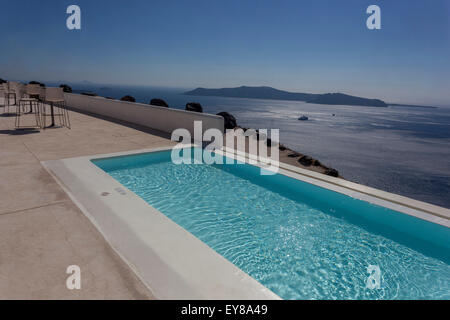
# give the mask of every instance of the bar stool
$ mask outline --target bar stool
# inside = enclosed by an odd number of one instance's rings
[[[26,97],[25,95],[26,89],[23,85],[19,84],[14,84],[14,88],[16,99],[16,112],[15,127],[20,129],[21,128],[33,128],[31,127],[39,128],[41,127],[39,109],[39,101],[33,98]],[[28,103],[32,109],[33,104],[36,110],[35,115],[36,125],[34,126],[24,125],[26,126],[21,126],[20,122],[21,118],[24,113],[22,110]]]
[[[26,93],[30,99],[31,98],[32,98],[39,101],[40,87],[41,89],[40,85],[36,84],[27,84],[26,87]],[[32,103],[30,103],[30,113],[32,113]],[[39,112],[39,110],[34,111],[37,112]]]
[[[62,88],[52,87],[48,87],[50,88],[45,88],[45,102],[50,104],[50,114],[45,113],[45,109],[46,105],[44,103],[43,106],[42,116],[43,118],[43,128],[55,127],[55,116],[59,116],[61,126],[66,127],[70,129],[70,121],[68,111],[66,107],[64,93]],[[46,117],[51,115],[51,124],[47,127],[45,126],[46,122]],[[56,110],[59,113],[55,113],[55,109],[56,108],[59,110]]]
[[[3,83],[4,93],[4,110],[5,112],[7,108],[7,113],[11,112],[10,111],[10,105],[11,107],[10,100],[12,96],[14,99],[14,105],[18,104],[17,103],[16,98],[16,94],[13,89],[13,87],[18,83],[13,82],[9,82],[7,83]]]

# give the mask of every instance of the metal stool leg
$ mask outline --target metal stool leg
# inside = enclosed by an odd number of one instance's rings
[[[9,93],[5,93],[5,112],[7,108],[8,111],[6,112],[9,113],[9,103],[10,105],[9,101],[10,103],[9,98]]]
[[[40,128],[42,127],[41,124],[40,120],[39,105],[39,101],[34,102],[35,104],[35,117],[37,126]]]
[[[70,123],[69,114],[65,101],[61,103],[62,117],[63,115],[64,126],[69,129],[71,128]]]
[[[41,114],[42,114],[41,116],[43,124],[43,129],[46,129],[46,116],[45,103],[43,100],[41,107]]]
[[[5,113],[6,107],[6,97],[4,93],[3,106],[3,110],[2,108],[3,112],[1,113]]]
[[[18,128],[20,127],[20,120],[21,114],[20,105],[20,101],[18,106],[16,103],[16,114],[15,123],[15,127]]]
[[[63,105],[63,103],[59,103],[60,112],[61,116],[62,126],[64,127],[68,127],[66,126],[65,115]]]
[[[58,115],[61,126],[64,127],[65,125],[65,121],[63,113],[63,111],[61,102],[59,102],[58,101],[57,106],[59,110]]]
[[[64,108],[67,119],[68,128],[71,129],[71,126],[69,114],[69,110],[68,110],[66,105],[64,101]]]

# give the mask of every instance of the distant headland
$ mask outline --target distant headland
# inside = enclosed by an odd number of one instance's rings
[[[389,106],[384,101],[377,99],[371,99],[348,95],[341,93],[312,94],[308,93],[298,93],[285,91],[266,86],[258,87],[240,86],[242,87],[214,89],[199,88],[183,93],[187,95],[206,96],[235,97],[240,98],[268,99],[277,100],[304,101],[308,103],[336,105],[351,105],[360,106],[383,107]]]

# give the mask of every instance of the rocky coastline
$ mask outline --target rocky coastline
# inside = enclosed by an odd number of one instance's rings
[[[337,170],[322,163],[319,160],[298,151],[292,149],[284,145],[280,142],[278,147],[279,151],[279,161],[283,163],[287,164],[304,169],[327,175],[332,177],[343,178]],[[254,134],[257,140],[261,138],[258,130],[238,126],[232,129],[237,130],[242,129],[245,135],[249,138]],[[266,142],[267,146],[270,147],[272,142],[269,137]],[[247,146],[245,152],[250,153]],[[225,139],[224,137],[224,145],[226,145]]]

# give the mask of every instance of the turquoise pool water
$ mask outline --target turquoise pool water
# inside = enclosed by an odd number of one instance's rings
[[[259,168],[246,164],[224,165],[176,165],[171,162],[170,151],[158,152],[96,160],[92,161],[126,187],[244,271],[284,299],[450,299],[450,229],[431,223],[278,174],[273,176],[261,176]],[[379,266],[380,286],[374,289],[367,287],[368,265]]]

